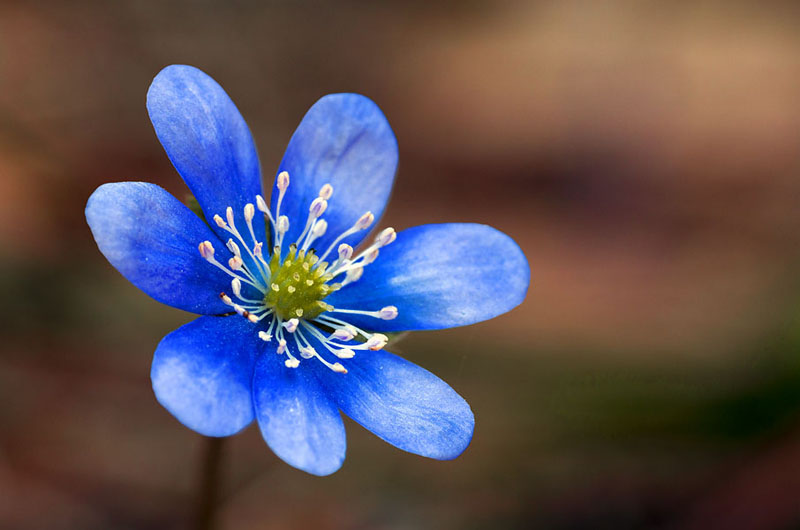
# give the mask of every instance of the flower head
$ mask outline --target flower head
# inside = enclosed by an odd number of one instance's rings
[[[170,159],[198,201],[206,222],[157,185],[135,182],[105,184],[92,193],[85,214],[101,253],[129,280],[159,302],[203,315],[166,336],[156,348],[151,373],[156,399],[184,425],[207,436],[231,436],[256,420],[268,445],[287,463],[316,475],[334,473],[344,461],[346,442],[340,410],[386,441],[406,451],[438,459],[454,459],[468,446],[475,420],[469,406],[451,387],[429,372],[385,350],[388,332],[444,328],[469,324],[504,313],[523,301],[529,282],[528,264],[515,242],[488,226],[472,224],[425,225],[397,232],[389,227],[366,239],[389,198],[397,162],[397,145],[391,129],[376,104],[357,94],[328,94],[312,106],[292,137],[277,173],[269,205],[263,195],[258,157],[248,128],[230,98],[214,80],[194,67],[174,65],[159,72],[148,91],[147,107],[156,132]]]

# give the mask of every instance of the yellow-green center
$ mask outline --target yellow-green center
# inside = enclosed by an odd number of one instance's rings
[[[312,250],[307,253],[303,250],[298,251],[293,243],[284,261],[280,263],[280,251],[276,249],[269,263],[271,274],[264,299],[264,304],[273,309],[278,317],[284,320],[295,318],[312,319],[333,308],[323,301],[324,298],[341,287],[340,283],[326,284],[333,276],[326,274],[327,262],[316,263],[320,260]]]

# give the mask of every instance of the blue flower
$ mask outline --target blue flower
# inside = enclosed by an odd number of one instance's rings
[[[368,98],[354,94],[331,94],[313,104],[292,137],[279,168],[269,205],[264,201],[257,152],[248,127],[230,98],[214,80],[196,68],[174,64],[159,72],[148,91],[147,106],[155,131],[169,158],[198,201],[206,222],[156,184],[136,182],[102,184],[89,199],[85,215],[101,253],[131,282],[158,301],[202,316],[167,335],[155,350],[151,374],[156,399],[184,425],[203,435],[221,437],[236,434],[255,419],[268,446],[287,463],[315,475],[328,475],[341,467],[345,456],[345,433],[340,411],[386,441],[405,451],[437,459],[453,459],[463,452],[472,438],[475,417],[467,403],[447,384],[424,369],[383,350],[389,332],[446,328],[479,322],[508,311],[523,301],[529,282],[529,266],[518,246],[506,235],[479,223],[422,225],[397,233],[389,227],[355,251],[384,209],[392,187],[398,157],[395,137],[380,109]]]

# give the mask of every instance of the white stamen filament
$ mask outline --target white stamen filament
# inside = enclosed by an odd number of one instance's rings
[[[363,230],[370,226],[374,219],[374,215],[368,211],[359,218],[353,226],[341,234],[332,242],[328,248],[320,257],[320,261],[324,260],[337,244],[341,242],[344,238]]]

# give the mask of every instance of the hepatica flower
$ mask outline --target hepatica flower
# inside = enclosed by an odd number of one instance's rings
[[[510,310],[523,300],[530,280],[526,257],[509,237],[488,226],[476,224],[429,224],[397,232],[388,227],[367,240],[367,233],[383,212],[392,187],[398,157],[395,137],[380,109],[370,100],[357,94],[331,94],[313,104],[292,137],[278,171],[269,204],[265,198],[255,146],[246,123],[223,89],[204,73],[190,66],[168,66],[155,77],[147,96],[147,108],[157,136],[202,209],[204,220],[160,187],[137,181],[101,185],[88,200],[86,216],[100,251],[131,282],[158,301],[202,316],[167,335],[156,348],[150,375],[157,400],[184,425],[204,435],[218,437],[236,434],[255,419],[268,446],[288,464],[317,475],[331,474],[343,464],[346,442],[341,412],[399,449],[437,459],[452,459],[462,453],[471,440],[475,419],[467,403],[448,385],[429,372],[384,350],[389,332],[448,328],[483,321]]]

